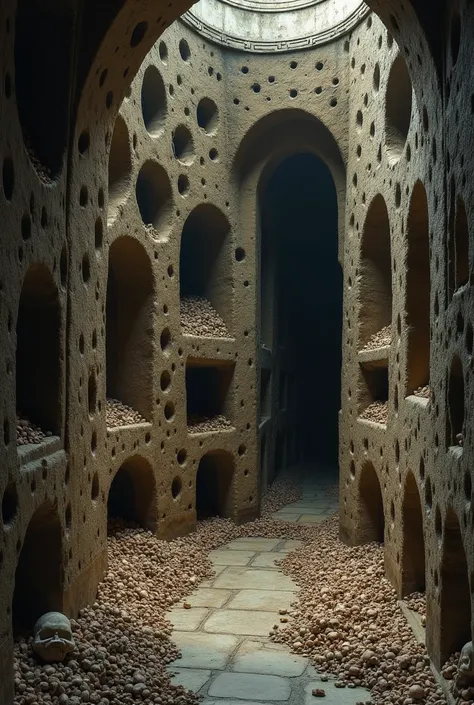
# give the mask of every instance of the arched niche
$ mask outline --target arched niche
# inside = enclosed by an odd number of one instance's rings
[[[64,574],[61,524],[56,510],[49,501],[41,505],[34,513],[28,525],[19,556],[15,574],[15,582],[12,606],[12,619],[14,631],[21,633],[30,632],[39,617],[49,611],[61,611],[63,603],[63,590]]]
[[[41,3],[34,0],[19,0],[16,6],[15,25],[15,97],[25,145],[33,164],[44,181],[57,178],[62,169],[68,143],[70,98],[72,94],[70,83],[73,78],[71,70],[73,54],[70,50],[74,43],[75,16],[76,12],[74,0],[45,0]]]
[[[28,270],[24,278],[20,296],[17,324],[16,369],[16,404],[18,413],[25,416],[44,431],[54,435],[61,435],[61,407],[61,343],[61,310],[58,290],[50,272],[44,264],[34,264]]]
[[[153,470],[149,462],[140,456],[136,455],[125,461],[117,471],[110,485],[108,497],[108,519],[118,519],[138,524],[143,528],[155,532],[157,527],[157,501],[156,484]]]
[[[217,451],[207,452],[200,460],[196,478],[196,509],[198,519],[204,519],[216,516],[227,518],[233,517],[234,505],[234,458],[228,451]]]
[[[465,393],[464,376],[462,362],[458,355],[455,355],[452,361],[447,382],[448,411],[447,418],[447,445],[454,447],[462,447],[463,443],[465,408]]]
[[[372,336],[391,324],[392,316],[392,291],[390,226],[387,208],[382,195],[378,194],[371,203],[368,210],[363,230],[359,274],[359,349],[363,349]]]
[[[407,393],[412,394],[418,387],[428,385],[430,376],[430,272],[428,204],[425,188],[421,181],[416,182],[412,194],[407,224],[407,244],[408,248],[407,261],[406,316],[408,339],[407,372]]]
[[[121,236],[112,243],[109,252],[109,264],[106,306],[106,353],[107,371],[106,375],[107,397],[118,400],[138,411],[145,420],[151,420],[153,404],[153,326],[154,282],[150,260],[143,246],[134,238],[127,236]]]
[[[232,330],[233,295],[232,288],[232,261],[230,247],[230,224],[226,216],[215,205],[203,203],[197,206],[189,215],[184,225],[181,237],[180,254],[180,294],[182,307],[197,299],[206,301],[223,321],[228,331]]]
[[[464,200],[461,196],[456,194],[456,185],[453,177],[450,186],[450,201],[448,217],[448,285],[450,297],[460,288],[467,284],[469,280],[469,229],[467,212]]]
[[[242,215],[242,227],[250,229],[253,235],[258,231],[261,195],[265,191],[268,181],[280,163],[289,157],[298,153],[310,153],[319,158],[328,168],[334,181],[337,197],[339,244],[339,262],[343,260],[343,248],[346,199],[346,169],[339,144],[327,125],[318,118],[302,109],[294,108],[285,108],[274,111],[257,121],[247,132],[241,142],[234,157],[232,174],[240,193],[240,208]]]
[[[402,579],[402,594],[407,595],[413,592],[425,592],[425,552],[423,522],[423,514],[421,505],[420,496],[414,475],[410,470],[407,476],[405,486],[402,510],[403,524]]]
[[[359,490],[357,512],[357,522],[356,543],[361,544],[372,542],[383,543],[385,525],[383,499],[379,479],[375,469],[372,463],[366,462],[362,468],[359,483]]]
[[[449,509],[445,521],[443,534],[440,582],[441,595],[440,614],[440,653],[442,665],[455,652],[460,650],[466,642],[471,640],[471,601],[467,562],[459,521],[454,510]]]

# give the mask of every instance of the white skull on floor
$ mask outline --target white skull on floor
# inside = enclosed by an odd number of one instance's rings
[[[70,621],[66,616],[58,612],[48,612],[38,619],[34,628],[34,640],[32,646],[33,650],[46,662],[64,661],[67,654],[73,650],[75,646],[72,634]]]

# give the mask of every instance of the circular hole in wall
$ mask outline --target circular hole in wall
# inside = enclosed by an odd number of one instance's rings
[[[148,28],[148,23],[145,21],[141,21],[135,26],[130,39],[130,46],[133,48],[137,46],[141,43],[144,38]]]
[[[96,379],[94,371],[91,371],[89,376],[88,385],[88,401],[89,413],[91,416],[95,414],[97,406],[97,386]]]
[[[380,68],[379,63],[376,63],[374,70],[373,77],[373,85],[374,89],[377,93],[380,87]]]
[[[99,482],[98,473],[96,472],[93,477],[91,489],[91,500],[96,501],[99,495]]]
[[[167,402],[164,409],[164,413],[165,417],[168,421],[172,420],[174,416],[175,410],[174,404],[171,402]]]
[[[165,64],[167,63],[168,57],[168,51],[167,46],[164,41],[160,41],[159,48],[159,54],[161,61]]]
[[[178,178],[178,190],[180,194],[180,195],[185,196],[189,193],[190,187],[189,179],[186,174],[181,174]]]
[[[109,182],[108,221],[109,223],[113,222],[119,211],[121,206],[126,200],[129,193],[131,181],[131,172],[132,168],[128,130],[125,122],[121,115],[118,115],[116,119],[112,139],[109,160],[108,178]]]
[[[2,500],[2,520],[5,528],[6,527],[13,523],[17,513],[18,507],[18,495],[15,483],[10,482],[5,489]]]
[[[182,163],[189,166],[194,160],[194,146],[191,131],[184,125],[178,125],[174,131],[172,139],[173,145],[173,152],[176,158]]]
[[[392,65],[387,83],[385,120],[386,134],[386,144],[389,160],[391,164],[398,162],[403,151],[410,126],[412,110],[412,86],[407,66],[403,57],[399,54]]]
[[[102,246],[103,242],[103,223],[101,218],[100,217],[96,220],[95,227],[95,248],[99,250]]]
[[[180,449],[177,454],[177,459],[178,463],[182,466],[186,463],[187,457],[187,453],[186,449]]]
[[[80,154],[84,154],[88,149],[90,144],[90,138],[89,131],[86,129],[81,132],[81,133],[78,140],[78,149]]]
[[[154,161],[148,160],[143,164],[138,176],[136,186],[136,198],[142,219],[145,225],[152,226],[159,235],[163,235],[163,231],[167,230],[173,206],[172,202],[171,185],[167,172],[161,165]]]
[[[219,119],[218,109],[216,104],[212,99],[205,97],[200,100],[196,110],[198,126],[208,134],[214,135],[217,130]]]
[[[429,477],[426,479],[425,488],[425,500],[428,513],[431,510],[432,506],[432,490],[431,481]]]
[[[188,43],[185,39],[181,39],[179,43],[179,49],[180,55],[183,60],[184,61],[188,61],[191,55],[191,52]]]
[[[171,376],[168,370],[164,370],[161,375],[160,378],[160,386],[162,391],[166,391],[170,387],[171,383]]]
[[[82,277],[84,284],[87,284],[90,279],[90,262],[88,254],[86,253],[83,257],[82,259],[81,268]]]
[[[166,89],[161,74],[155,66],[149,65],[146,70],[143,77],[141,95],[141,105],[143,118],[145,126],[149,134],[154,137],[158,136],[164,127],[167,109]]]
[[[171,346],[171,340],[172,342],[171,333],[169,329],[170,328],[165,328],[162,332],[160,338],[160,343],[161,349],[163,352],[167,352]]]
[[[175,499],[180,495],[182,488],[182,482],[180,477],[178,476],[177,476],[173,479],[171,487],[171,492],[174,499]]]

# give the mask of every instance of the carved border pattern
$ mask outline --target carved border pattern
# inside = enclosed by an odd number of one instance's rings
[[[189,27],[212,42],[243,51],[255,53],[274,53],[308,49],[317,46],[327,43],[342,35],[346,34],[367,15],[370,13],[370,8],[363,3],[350,15],[338,24],[322,32],[289,40],[267,41],[248,39],[225,33],[195,17],[192,11],[187,11],[181,18]]]
[[[250,11],[272,13],[278,13],[282,12],[295,11],[319,4],[328,0],[221,0],[222,3],[245,10]]]

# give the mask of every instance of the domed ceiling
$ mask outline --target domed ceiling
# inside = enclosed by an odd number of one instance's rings
[[[212,42],[248,52],[271,53],[307,49],[330,41],[348,32],[370,12],[366,4],[360,0],[201,0],[181,17],[189,26]]]

